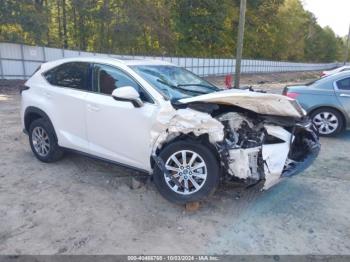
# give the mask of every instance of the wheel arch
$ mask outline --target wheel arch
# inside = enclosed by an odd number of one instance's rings
[[[52,122],[47,114],[42,110],[36,107],[29,106],[25,111],[24,116],[24,127],[27,132],[29,132],[29,129],[32,122],[37,119],[43,118],[47,121],[49,122],[54,131],[54,136],[57,141],[57,136],[53,125]]]

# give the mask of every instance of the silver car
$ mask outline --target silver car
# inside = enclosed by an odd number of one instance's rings
[[[350,71],[350,65],[344,65],[346,66],[339,67],[332,70],[327,71],[323,71],[321,74],[321,77],[325,77],[338,73],[346,71]]]
[[[327,136],[333,136],[350,127],[350,71],[347,71],[339,73],[316,80],[307,84],[298,86],[288,86],[284,88],[283,94],[289,97],[296,99],[307,112],[319,131],[320,135]]]

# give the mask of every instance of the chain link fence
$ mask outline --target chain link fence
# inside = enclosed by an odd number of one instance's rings
[[[147,56],[137,56],[96,53],[63,49],[8,43],[0,43],[0,79],[27,79],[36,69],[39,65],[45,62],[64,58],[82,56],[95,56],[110,57],[118,59],[155,59],[167,61],[186,68],[199,76],[222,76],[235,73],[235,60],[224,58],[206,58],[184,57]],[[303,63],[276,61],[245,59],[242,62],[242,74],[267,73],[292,72],[303,71],[327,70],[343,65],[340,63],[326,63],[322,64],[318,63]]]

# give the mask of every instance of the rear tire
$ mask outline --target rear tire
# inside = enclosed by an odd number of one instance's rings
[[[213,194],[220,180],[220,170],[218,160],[212,151],[205,145],[189,140],[173,142],[167,146],[160,152],[159,156],[163,161],[169,172],[174,175],[180,184],[174,183],[174,180],[168,178],[160,168],[156,164],[154,170],[154,182],[161,195],[169,201],[178,204],[185,204],[191,202],[196,202],[204,199]],[[178,159],[177,164],[173,160],[174,158]]]
[[[320,108],[314,111],[309,115],[311,119],[315,125],[318,131],[320,136],[325,136],[327,137],[334,136],[340,133],[343,129],[344,125],[344,121],[342,115],[337,110],[330,108],[325,108],[327,107],[323,108]]]
[[[29,130],[29,142],[32,150],[37,159],[43,162],[48,163],[57,161],[63,157],[63,149],[59,147],[55,134],[54,130],[50,122],[42,118],[34,120],[30,125]]]

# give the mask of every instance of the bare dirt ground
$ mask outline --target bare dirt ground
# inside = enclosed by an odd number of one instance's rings
[[[20,97],[13,87],[22,83],[1,82],[0,92],[0,254],[175,254],[350,254],[350,163],[349,159],[350,145],[350,133],[346,132],[335,138],[321,138],[322,152],[312,167],[298,176],[288,179],[266,192],[261,192],[256,188],[245,189],[232,185],[221,186],[212,198],[203,203],[197,212],[188,212],[181,206],[171,204],[162,198],[150,182],[137,189],[131,189],[131,177],[140,175],[119,167],[73,154],[67,154],[63,160],[53,164],[44,164],[35,159],[28,144],[28,137],[21,132],[19,112]],[[261,80],[252,77],[242,81],[255,85],[258,81],[270,81],[262,86],[278,93],[286,83],[277,84],[267,76]],[[305,79],[298,75],[293,77],[302,83]],[[289,83],[293,81],[292,77],[283,81]],[[222,82],[222,78],[214,81]]]

